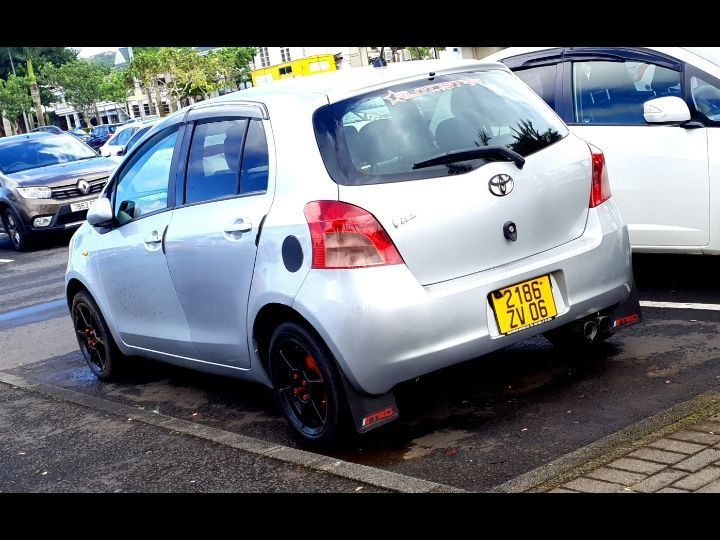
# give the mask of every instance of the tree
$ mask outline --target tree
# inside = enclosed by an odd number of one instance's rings
[[[161,103],[158,81],[158,74],[162,72],[162,59],[159,57],[161,49],[155,48],[134,48],[133,58],[128,69],[132,75],[137,78],[145,89],[148,100],[149,109],[152,115],[152,109],[154,104],[159,116],[164,116],[164,112]],[[152,94],[151,89],[156,89],[156,103],[153,104]]]
[[[63,92],[67,102],[82,112],[85,121],[89,123],[88,112],[92,107],[99,122],[101,118],[97,106],[97,101],[106,99],[103,94],[105,87],[108,70],[101,66],[85,60],[75,60],[58,67],[51,65],[46,65],[41,74],[43,82]]]
[[[210,52],[207,56],[207,59],[225,87],[229,87],[236,91],[239,83],[250,80],[250,71],[249,66],[253,59],[257,53],[257,49],[252,47],[227,47],[219,50]]]
[[[216,63],[201,55],[195,50],[191,48],[173,48],[162,48],[158,54],[163,72],[171,75],[166,82],[167,95],[173,101],[187,102],[188,98],[202,96],[203,99],[208,97],[210,93],[216,90],[222,86],[216,68]]]
[[[32,105],[32,99],[28,92],[29,82],[25,77],[18,77],[10,75],[6,81],[0,80],[0,111],[11,123],[14,131],[18,131],[17,126],[17,118],[22,115],[23,111],[29,109]]]
[[[119,69],[115,70],[111,70],[105,74],[102,82],[100,86],[100,99],[106,101],[124,103],[127,99],[128,93],[128,89],[132,88],[132,77],[127,69]]]
[[[446,49],[443,47],[406,47],[411,56],[411,60],[419,60],[435,58],[437,52]]]
[[[41,102],[40,91],[33,64],[33,58],[39,58],[42,53],[44,48],[40,47],[16,47],[11,51],[14,57],[26,62],[27,73],[27,77],[30,87],[30,92],[38,123],[41,127],[45,125]]]

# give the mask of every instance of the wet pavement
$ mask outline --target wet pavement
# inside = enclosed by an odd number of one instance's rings
[[[645,308],[645,324],[625,330],[593,350],[556,349],[541,337],[529,339],[505,350],[400,385],[397,390],[401,419],[352,442],[334,457],[475,491],[486,491],[510,479],[699,394],[720,384],[720,337],[717,333],[720,311]],[[136,368],[117,384],[100,383],[90,373],[77,350],[71,349],[8,367],[4,370],[31,379],[186,420],[290,446],[298,446],[267,388],[138,359]],[[720,260],[710,257],[635,256],[636,277],[642,300],[708,303],[720,301],[720,290],[715,283]],[[69,317],[45,307],[49,324],[59,324]],[[3,268],[0,263],[0,312],[4,312]],[[16,332],[34,325],[11,328]],[[0,249],[0,259],[8,254]]]

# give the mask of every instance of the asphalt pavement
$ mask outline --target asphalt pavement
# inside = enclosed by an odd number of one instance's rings
[[[397,393],[401,419],[328,455],[331,459],[387,473],[471,491],[489,491],[626,430],[632,438],[642,435],[632,428],[652,418],[659,418],[646,428],[649,432],[692,412],[686,403],[720,386],[720,338],[716,332],[720,317],[719,258],[636,254],[634,258],[636,280],[644,303],[670,302],[674,307],[644,307],[645,323],[620,332],[594,350],[559,350],[539,336],[500,351],[398,386]],[[290,449],[299,448],[266,387],[140,360],[123,381],[105,385],[94,378],[80,356],[63,299],[62,285],[67,253],[66,239],[35,252],[19,254],[9,250],[7,239],[0,235],[0,372],[27,381],[144,411],[156,411],[166,417]],[[259,465],[257,476],[203,484],[207,490],[255,491],[261,474]],[[143,484],[140,465],[112,489],[171,490],[169,484]],[[361,485],[340,477],[339,484],[324,484],[322,489],[343,491]],[[67,489],[110,490],[89,480],[83,484],[56,484]],[[17,464],[16,447],[0,446],[0,459]],[[42,489],[35,479],[13,484],[13,489],[33,491]],[[27,428],[27,441],[39,436],[30,425],[13,424],[16,433]],[[10,407],[0,407],[0,431],[7,422]],[[32,409],[35,405],[31,389],[22,399]],[[298,489],[280,478],[277,489]],[[64,447],[70,456],[74,449],[70,437]],[[384,488],[363,483],[363,490]],[[0,474],[0,490],[6,490],[5,479]],[[172,446],[177,439],[169,438],[164,446]],[[203,439],[192,444],[217,444]],[[312,477],[317,471],[299,468]],[[177,470],[194,466],[189,460]]]

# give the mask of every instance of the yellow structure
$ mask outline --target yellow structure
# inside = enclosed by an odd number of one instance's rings
[[[315,55],[254,70],[251,73],[252,82],[253,86],[259,86],[273,82],[275,80],[311,75],[333,71],[337,69],[334,55],[330,54]]]

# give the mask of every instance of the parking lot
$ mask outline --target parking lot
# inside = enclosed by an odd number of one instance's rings
[[[593,351],[556,349],[540,336],[490,355],[402,384],[397,390],[400,420],[355,441],[331,457],[466,490],[488,491],[543,465],[717,387],[720,380],[720,340],[717,329],[720,318],[720,294],[716,285],[720,262],[717,258],[656,255],[636,255],[633,262],[646,322],[619,333]],[[73,391],[104,400],[289,447],[297,446],[268,389],[261,386],[143,361],[119,383],[102,384],[93,377],[79,353],[64,300],[63,276],[67,259],[67,236],[29,253],[12,252],[6,235],[0,234],[0,372],[33,382]],[[56,451],[73,454],[72,444]]]

